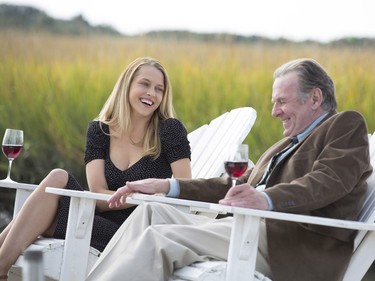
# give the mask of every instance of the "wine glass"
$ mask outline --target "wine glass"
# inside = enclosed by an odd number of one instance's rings
[[[10,177],[11,169],[12,165],[12,161],[18,157],[22,151],[23,147],[23,132],[22,130],[12,129],[6,129],[3,139],[2,146],[2,150],[4,154],[8,159],[9,163],[6,181],[12,181]]]
[[[239,144],[234,148],[233,153],[227,159],[224,163],[224,166],[227,173],[231,178],[232,180],[232,186],[236,186],[236,180],[244,174],[248,167],[248,161],[249,163],[248,154],[248,145],[246,144]]]

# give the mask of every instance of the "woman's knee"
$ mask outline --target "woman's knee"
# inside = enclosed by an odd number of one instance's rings
[[[65,171],[65,170],[58,168],[56,168],[51,171],[43,181],[43,183],[48,184],[48,186],[60,188],[65,188],[68,182],[69,176],[68,172]]]

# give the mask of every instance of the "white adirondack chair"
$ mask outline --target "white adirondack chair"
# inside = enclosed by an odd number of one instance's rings
[[[84,280],[88,272],[100,255],[100,252],[90,247],[89,243],[91,235],[92,225],[95,203],[96,199],[105,200],[110,196],[86,192],[78,192],[78,197],[72,197],[67,232],[65,240],[44,238],[40,238],[33,244],[28,247],[28,249],[37,249],[43,251],[45,276],[52,280],[80,281]],[[188,136],[192,150],[192,167],[193,177],[198,178],[206,178],[218,176],[224,173],[224,160],[235,144],[242,143],[250,131],[256,119],[256,112],[253,108],[247,107],[235,109],[225,113],[213,120],[209,124],[204,125],[190,133]],[[17,183],[0,182],[0,187],[11,188],[17,189],[14,211],[14,215],[16,215],[29,194],[35,189],[36,185]],[[11,280],[20,280],[22,271],[25,266],[25,262],[23,256],[20,257],[12,268],[9,273]],[[140,203],[135,198],[132,203]]]
[[[366,200],[362,208],[358,221],[350,221],[316,217],[301,215],[251,209],[231,207],[201,202],[138,194],[132,196],[137,200],[141,200],[149,202],[158,202],[176,205],[181,205],[192,210],[219,211],[222,213],[232,213],[234,217],[234,223],[231,236],[228,259],[227,263],[223,262],[213,262],[195,263],[186,267],[176,270],[173,277],[168,281],[234,281],[250,281],[249,276],[254,276],[254,280],[269,280],[268,278],[259,273],[255,272],[255,265],[259,233],[258,229],[260,218],[266,218],[344,228],[358,230],[355,240],[353,254],[349,265],[346,271],[343,281],[359,281],[363,278],[375,259],[375,170],[372,174],[368,179],[368,190],[366,196]],[[370,140],[370,154],[372,166],[375,167],[375,132],[369,136]]]

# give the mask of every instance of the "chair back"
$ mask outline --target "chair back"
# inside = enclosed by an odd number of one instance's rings
[[[358,219],[359,221],[368,222],[375,222],[375,172],[374,170],[370,176],[367,180],[368,185],[368,189],[366,193],[366,198]],[[375,169],[375,131],[373,134],[369,134],[369,143],[370,159],[373,169]],[[366,234],[367,231],[359,231],[355,239],[354,246],[354,250],[356,249]]]
[[[191,157],[192,177],[195,178],[206,178],[217,177],[224,173],[224,162],[226,158],[233,150],[233,146],[242,143],[250,131],[256,119],[256,111],[250,107],[244,107],[242,108],[237,108],[225,113],[214,119],[207,125],[203,125],[188,135],[192,151]]]

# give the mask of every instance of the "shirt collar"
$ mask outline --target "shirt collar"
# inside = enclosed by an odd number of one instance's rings
[[[312,124],[310,124],[308,128],[307,128],[301,133],[296,136],[298,140],[298,142],[300,142],[305,139],[314,128],[326,117],[329,112],[325,112],[327,113],[324,113],[316,119],[315,120]]]

